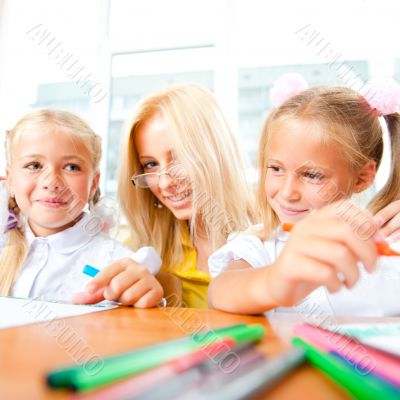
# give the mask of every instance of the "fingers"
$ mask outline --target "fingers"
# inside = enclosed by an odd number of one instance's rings
[[[104,289],[100,288],[97,292],[90,294],[92,293],[83,292],[75,293],[71,299],[72,303],[77,304],[94,304],[104,300]]]
[[[306,266],[302,272],[298,277],[299,279],[306,278],[307,282],[311,283],[313,290],[318,287],[322,285],[326,287],[332,293],[338,291],[342,286],[342,282],[335,270],[326,264],[311,258],[306,259]]]
[[[330,241],[341,243],[353,253],[356,261],[362,261],[368,271],[372,271],[375,266],[377,257],[376,250],[374,243],[374,237],[377,231],[377,227],[373,220],[371,215],[366,211],[362,210],[348,202],[341,202],[324,208],[318,211],[295,226],[293,233],[297,230],[305,236],[304,241],[317,237]]]
[[[117,261],[116,261],[105,268],[94,278],[91,281],[86,287],[86,289],[90,294],[96,291],[100,288],[104,287],[110,284],[111,280],[120,273],[124,271],[129,267],[136,268],[145,268],[129,258],[123,258]]]
[[[368,271],[372,271],[375,267],[377,258],[376,248],[372,239],[368,239],[366,240],[357,236],[351,227],[346,223],[337,219],[327,221],[329,229],[321,229],[321,231],[315,233],[315,237],[319,238],[325,241],[329,242],[330,251],[325,253],[330,255],[332,261],[341,269],[340,264],[335,260],[340,260],[347,265],[353,264],[354,266],[359,261],[363,263],[365,267]]]
[[[378,212],[374,215],[374,219],[380,228],[386,224],[392,219],[400,213],[400,200],[396,200],[391,203]],[[397,226],[398,229],[400,226]]]
[[[137,282],[144,279],[147,274],[151,275],[143,266],[139,265],[135,268],[129,267],[125,270],[115,275],[106,287],[104,291],[105,298],[108,300],[115,300],[119,299],[126,290],[134,286],[139,288],[141,286],[135,286]]]
[[[375,268],[377,257],[376,247],[373,240],[377,227],[370,214],[349,203],[331,205],[314,213],[295,225],[287,244],[277,261],[278,277],[276,285],[282,284],[283,290],[277,291],[282,302],[289,304],[300,300],[319,286],[324,285],[331,292],[337,291],[344,285],[349,289],[353,287],[360,278],[358,263],[362,262],[367,270],[371,271]]]
[[[379,231],[382,237],[387,239],[389,241],[395,241],[399,239],[400,233],[400,213],[394,216],[382,227],[381,227],[380,231]]]
[[[150,290],[137,301],[134,305],[135,307],[140,308],[156,307],[162,300],[163,295],[163,291],[161,286],[157,287],[159,288],[153,288]]]
[[[316,219],[323,219],[326,223],[327,220],[338,219],[345,222],[351,229],[354,235],[363,240],[373,239],[378,230],[378,226],[371,214],[367,210],[363,210],[348,201],[341,201],[323,208],[315,213],[314,215]]]
[[[394,230],[390,235],[386,237],[386,241],[390,243],[392,243],[400,241],[400,229],[396,230]]]
[[[92,303],[98,301],[105,300],[117,301],[125,305],[134,305],[138,304],[138,307],[152,307],[159,303],[162,299],[163,291],[161,286],[155,277],[143,266],[135,262],[129,258],[124,258],[113,263],[100,272],[86,287],[86,292],[77,294],[73,300],[82,303]]]
[[[325,263],[303,255],[296,255],[296,260],[298,267],[294,268],[279,268],[286,262],[281,258],[276,264],[275,273],[271,275],[270,284],[268,289],[275,304],[282,306],[292,306],[300,301],[320,286],[324,286],[332,293],[340,290],[342,283],[335,269]]]
[[[360,277],[358,265],[357,267],[357,259],[352,251],[346,246],[339,242],[332,242],[319,238],[314,238],[310,243],[310,248],[316,249],[311,256],[308,257],[312,260],[314,265],[319,264],[321,271],[329,271],[323,267],[327,266],[330,271],[329,275],[333,278],[335,288],[337,282],[340,286],[343,283],[349,288],[353,287]],[[321,276],[320,280],[326,282],[326,276]],[[318,272],[315,276],[319,276]],[[339,280],[335,279],[339,276]],[[324,272],[325,275],[328,272]]]
[[[134,307],[142,308],[153,307],[160,303],[162,299],[163,293],[162,287],[154,277],[151,274],[148,278],[142,279],[129,288],[124,292],[120,298],[120,303],[127,305],[134,305]]]

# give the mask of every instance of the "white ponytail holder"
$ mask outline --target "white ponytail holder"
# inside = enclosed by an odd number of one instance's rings
[[[375,183],[376,191],[379,192],[389,180],[391,173],[391,159],[392,155],[390,134],[388,128],[385,118],[381,115],[378,119],[381,126],[382,131],[383,147],[383,152],[381,162],[376,174]]]
[[[91,215],[97,217],[101,223],[101,231],[106,234],[112,237],[116,236],[118,232],[120,220],[120,213],[119,209],[118,202],[110,198],[102,197],[94,206],[91,211]]]

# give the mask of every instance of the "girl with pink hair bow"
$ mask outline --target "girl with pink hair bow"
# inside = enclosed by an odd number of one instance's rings
[[[271,92],[271,99],[275,107],[266,120],[262,129],[259,150],[259,172],[258,203],[262,216],[262,224],[231,237],[225,245],[209,258],[209,270],[214,279],[209,290],[209,305],[222,310],[243,313],[258,313],[270,310],[301,312],[303,306],[311,303],[325,313],[339,315],[365,315],[378,316],[400,313],[400,269],[376,268],[378,257],[375,244],[383,218],[392,213],[394,203],[400,195],[400,115],[397,111],[400,101],[400,87],[396,84],[371,83],[362,95],[346,87],[319,86],[308,89],[305,81],[295,73],[278,81]],[[369,211],[363,210],[347,201],[355,194],[363,192],[373,185],[377,170],[382,160],[383,150],[383,128],[386,124],[390,136],[392,165],[389,180],[368,205]],[[295,226],[290,235],[281,229],[285,222]],[[374,218],[371,214],[384,210]]]

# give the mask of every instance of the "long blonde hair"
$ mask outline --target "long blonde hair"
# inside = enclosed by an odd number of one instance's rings
[[[79,117],[71,113],[64,111],[43,109],[35,111],[24,116],[11,130],[6,133],[6,137],[5,146],[7,167],[10,168],[12,164],[12,147],[20,132],[27,127],[31,127],[34,129],[38,127],[49,126],[57,127],[81,140],[90,152],[94,172],[98,170],[101,157],[101,138]],[[23,217],[17,204],[14,197],[9,198],[8,208],[14,212],[19,222],[16,227],[8,231],[8,242],[2,252],[0,259],[0,295],[9,295],[16,277],[24,262],[27,254],[27,245],[24,233],[24,226]],[[96,204],[100,197],[100,190],[97,186],[95,193],[90,200],[91,205]]]
[[[236,139],[229,127],[215,98],[205,89],[196,85],[188,84],[173,86],[156,93],[140,102],[135,111],[122,144],[122,162],[120,167],[118,189],[121,206],[132,230],[134,246],[151,245],[157,249],[168,266],[176,265],[182,261],[184,233],[188,225],[187,221],[178,221],[166,207],[160,209],[153,206],[157,200],[150,190],[136,189],[129,180],[134,173],[140,173],[141,169],[135,145],[135,134],[144,123],[158,113],[165,119],[174,154],[187,172],[192,182],[193,202],[193,213],[189,224],[192,242],[198,234],[198,225],[200,221],[213,248],[221,246],[226,240],[229,233],[243,229],[253,222],[253,197],[244,175],[244,166]]]
[[[261,235],[264,238],[277,228],[279,221],[278,217],[266,199],[265,188],[271,133],[275,124],[289,119],[300,119],[318,124],[324,133],[324,140],[338,145],[348,161],[350,170],[356,172],[370,160],[375,161],[377,169],[381,163],[383,151],[383,133],[376,110],[372,109],[365,100],[354,91],[345,87],[318,86],[304,91],[288,100],[270,113],[262,128],[259,149],[258,166],[260,173],[260,178],[257,197],[264,225],[264,230]],[[400,196],[400,117],[397,113],[384,116],[390,133],[392,152],[392,166],[390,178],[384,187],[370,202],[369,209],[373,212],[378,211]]]

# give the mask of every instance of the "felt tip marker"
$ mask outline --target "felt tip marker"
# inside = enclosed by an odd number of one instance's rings
[[[98,269],[91,266],[87,264],[88,265],[85,265],[82,271],[85,274],[91,277],[95,277],[100,271]]]

